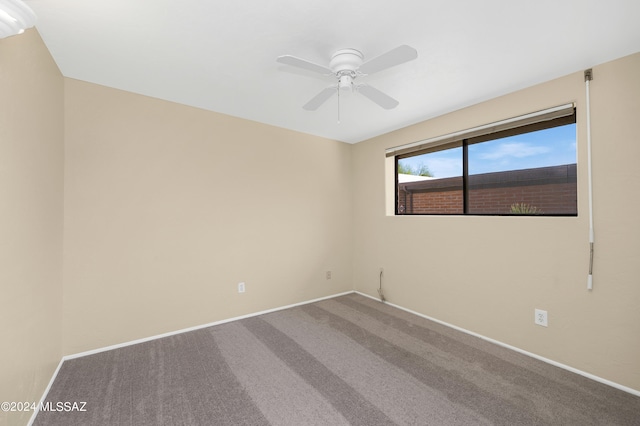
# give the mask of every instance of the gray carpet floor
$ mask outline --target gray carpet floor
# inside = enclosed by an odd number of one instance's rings
[[[640,398],[359,295],[352,294],[79,358],[64,362],[47,398],[47,402],[86,402],[85,411],[47,411],[38,413],[34,425],[368,425],[640,425]]]

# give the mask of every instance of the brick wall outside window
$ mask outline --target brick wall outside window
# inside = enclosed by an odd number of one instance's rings
[[[511,204],[524,203],[536,207],[541,214],[558,215],[577,215],[577,180],[575,164],[511,171],[481,174],[469,176],[468,186],[469,194],[468,214],[510,214]],[[431,179],[415,182],[402,183],[398,185],[398,214],[463,214],[462,177],[453,178]]]

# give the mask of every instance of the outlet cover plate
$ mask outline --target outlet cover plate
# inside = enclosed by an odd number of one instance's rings
[[[536,325],[538,325],[546,327],[548,326],[548,318],[547,311],[539,309],[535,309],[534,316],[535,314],[534,321]]]

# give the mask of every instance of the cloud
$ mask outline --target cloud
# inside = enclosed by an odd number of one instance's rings
[[[551,151],[550,147],[541,146],[534,146],[525,142],[505,142],[485,152],[478,153],[478,158],[484,160],[502,160],[510,158],[524,158],[547,153]]]

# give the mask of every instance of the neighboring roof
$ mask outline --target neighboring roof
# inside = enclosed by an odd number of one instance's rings
[[[407,174],[398,174],[398,182],[401,183],[415,182],[429,180],[434,179],[433,177],[423,176],[419,176]]]

